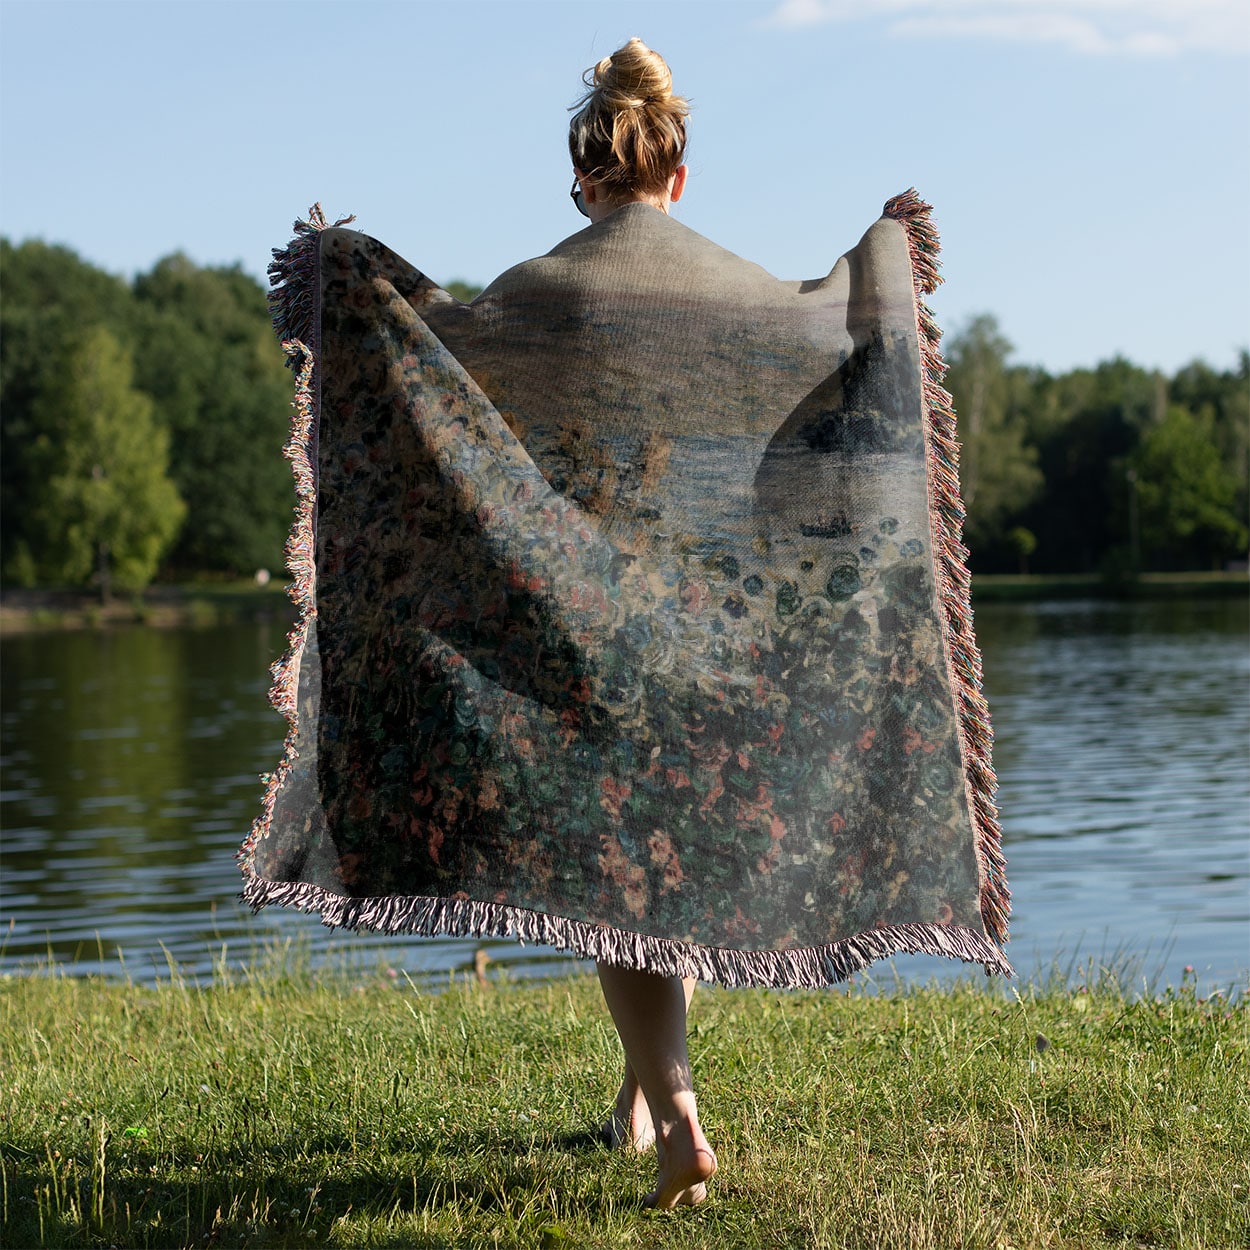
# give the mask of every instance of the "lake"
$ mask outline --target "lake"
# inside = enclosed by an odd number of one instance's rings
[[[17,972],[54,961],[71,974],[105,973],[150,983],[172,972],[205,979],[217,963],[246,963],[264,950],[292,943],[318,963],[337,960],[364,972],[436,980],[471,964],[480,945],[514,977],[544,975],[580,966],[566,956],[509,942],[389,938],[328,932],[313,918],[273,907],[255,916],[238,904],[235,853],[258,807],[261,774],[279,759],[284,724],[266,703],[267,667],[284,646],[285,625],[268,621],[227,627],[33,634],[5,639],[0,677],[0,830],[0,971]],[[987,604],[976,611],[991,711],[1014,911],[1009,956],[1024,979],[1056,971],[1076,979],[1090,960],[1128,971],[1137,982],[1178,983],[1187,964],[1206,988],[1245,989],[1250,951],[1250,606],[1245,599]],[[911,956],[875,967],[875,981],[926,979],[961,971],[946,961]]]

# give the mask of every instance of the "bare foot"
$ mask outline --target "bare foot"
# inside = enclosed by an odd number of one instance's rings
[[[679,1206],[695,1206],[707,1198],[706,1183],[717,1170],[717,1160],[697,1122],[679,1121],[657,1137],[656,1144],[660,1169],[657,1187],[644,1200],[644,1206],[667,1210]]]
[[[601,1131],[601,1138],[608,1147],[614,1149],[631,1149],[640,1153],[649,1149],[655,1142],[655,1132],[650,1111],[644,1096],[635,1079],[631,1081],[628,1074],[619,1092],[612,1112]]]

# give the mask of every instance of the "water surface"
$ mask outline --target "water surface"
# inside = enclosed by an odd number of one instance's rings
[[[340,959],[436,977],[470,965],[479,944],[515,976],[539,975],[579,966],[565,956],[504,941],[398,939],[327,932],[314,918],[272,907],[255,916],[237,904],[236,850],[258,807],[261,774],[279,759],[284,725],[266,703],[267,667],[285,645],[280,622],[225,627],[42,634],[6,639],[0,681],[0,829],[0,924],[7,929],[0,969],[18,971],[50,957],[73,973],[124,973],[141,982],[168,976],[171,968],[206,977],[216,961],[245,961],[270,942],[307,942],[315,960]],[[1244,985],[1250,958],[1250,661],[1246,600],[986,605],[976,615],[997,739],[996,758],[1014,909],[1009,955],[1024,977],[1097,959],[1136,966],[1146,978],[1176,982],[1191,964],[1206,985]],[[948,962],[918,957],[894,961],[900,976],[919,980],[950,971]]]

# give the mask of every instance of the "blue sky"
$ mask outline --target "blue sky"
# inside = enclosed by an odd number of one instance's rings
[[[33,236],[69,245],[90,261],[128,276],[179,249],[200,263],[239,263],[258,276],[297,215],[318,199],[330,215],[346,214],[436,278],[486,281],[516,261],[544,252],[583,223],[568,200],[567,115],[584,68],[637,33],[666,56],[693,109],[689,189],[676,214],[690,226],[785,278],[823,274],[873,221],[887,197],[914,184],[935,206],[948,282],[931,301],[948,332],[981,311],[996,314],[1020,361],[1060,371],[1119,355],[1169,371],[1198,356],[1226,368],[1250,341],[1250,143],[1250,6],[1243,0],[600,0],[204,1],[0,0],[0,229],[13,241]]]

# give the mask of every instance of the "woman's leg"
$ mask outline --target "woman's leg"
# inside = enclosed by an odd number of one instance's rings
[[[606,1145],[613,1148],[628,1148],[642,1153],[655,1144],[655,1133],[651,1114],[633,1067],[626,1057],[624,1077],[611,1114],[601,1133]],[[697,983],[696,978],[683,978],[683,989],[687,1013]]]
[[[649,1109],[631,1064],[626,1058],[624,1077],[608,1120],[601,1129],[601,1139],[611,1148],[630,1149],[642,1153],[654,1145],[655,1138],[654,1127]]]
[[[657,1187],[646,1199],[647,1205],[666,1209],[679,1205],[694,1205],[706,1197],[705,1181],[716,1171],[716,1159],[700,1127],[690,1071],[686,1041],[687,989],[681,978],[660,976],[599,963],[598,970],[604,996],[622,1042],[626,1057],[650,1109],[660,1170]]]

